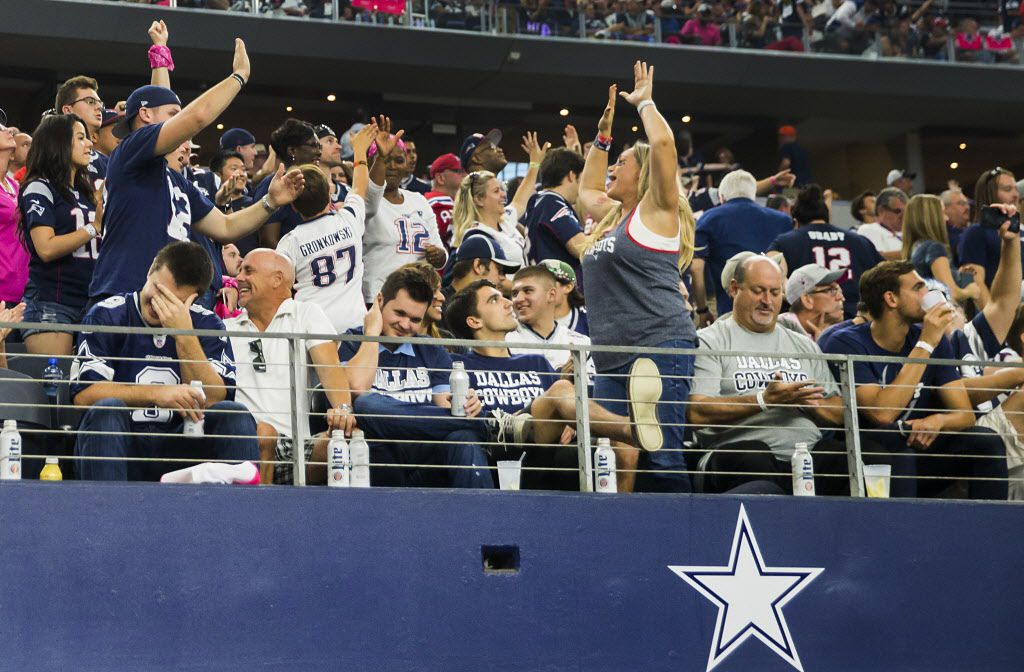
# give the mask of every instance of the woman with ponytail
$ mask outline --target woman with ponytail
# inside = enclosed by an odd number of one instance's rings
[[[523,136],[522,148],[530,158],[528,168],[511,202],[506,206],[507,193],[504,184],[492,173],[484,170],[471,172],[464,178],[456,195],[454,208],[452,214],[453,249],[458,247],[467,235],[481,234],[489,236],[499,245],[509,260],[525,267],[525,232],[519,220],[536,188],[537,177],[540,165],[550,147],[550,143],[539,144],[536,131]]]
[[[634,66],[634,90],[620,95],[637,109],[648,139],[623,152],[609,172],[608,159],[617,86],[610,86],[607,106],[599,122],[598,134],[588,155],[581,178],[580,199],[585,210],[598,222],[587,238],[582,264],[586,286],[590,334],[594,345],[695,349],[697,333],[678,290],[679,269],[688,266],[693,255],[694,221],[686,199],[681,197],[677,176],[677,155],[672,131],[652,100],[653,68],[637,60]],[[635,448],[616,448],[620,467],[639,469],[634,484],[622,476],[632,473],[620,471],[619,490],[690,492],[690,484],[682,451],[685,411],[694,369],[693,354],[639,356],[634,354],[593,352],[598,374],[594,390],[595,400],[611,412],[629,415],[634,424]]]

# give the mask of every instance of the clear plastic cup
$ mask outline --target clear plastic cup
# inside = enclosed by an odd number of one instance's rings
[[[505,461],[498,461],[497,466],[499,485],[500,489],[505,490],[519,490],[521,478],[522,464],[519,460],[509,460]]]
[[[863,470],[865,482],[865,488],[867,496],[871,498],[889,498],[890,494],[891,470],[891,465],[864,465]]]

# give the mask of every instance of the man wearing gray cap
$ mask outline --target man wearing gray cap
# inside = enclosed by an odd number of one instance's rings
[[[821,427],[842,425],[842,404],[836,384],[825,362],[804,357],[822,353],[812,339],[776,325],[783,298],[783,274],[777,263],[764,255],[753,255],[739,263],[728,288],[733,300],[733,312],[698,332],[698,353],[696,357],[693,385],[687,408],[687,422],[693,425],[703,455],[698,468],[709,473],[703,478],[704,492],[723,492],[741,484],[763,477],[756,474],[775,474],[771,479],[789,492],[790,459],[796,442],[804,442],[812,449],[819,478],[816,485],[820,494],[849,494],[845,448],[842,442],[823,438]],[[726,355],[711,354],[711,351],[738,353]]]
[[[845,274],[845,270],[830,271],[815,264],[807,264],[794,271],[787,282],[785,294],[787,302],[791,305],[790,312],[780,315],[778,321],[783,326],[817,341],[818,337],[826,328],[843,320],[844,296],[838,280]]]

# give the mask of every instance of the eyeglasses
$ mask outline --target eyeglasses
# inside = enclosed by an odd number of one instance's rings
[[[828,294],[832,296],[838,296],[841,292],[841,287],[838,285],[830,285],[830,286],[818,288],[808,293],[811,294]]]
[[[262,342],[259,338],[249,342],[249,350],[254,355],[252,361],[253,367],[256,372],[267,372],[267,367],[262,347]]]
[[[71,103],[72,106],[80,102],[85,102],[88,106],[93,107],[98,107],[103,108],[104,104],[102,100],[92,96],[87,96],[76,100]]]

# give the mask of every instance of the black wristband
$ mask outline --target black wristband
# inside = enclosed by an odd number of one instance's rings
[[[698,314],[708,314],[710,311],[709,307],[706,306],[702,308],[698,308],[694,311]]]
[[[243,89],[246,84],[246,81],[240,74],[236,73],[232,73],[231,78],[235,79]]]

